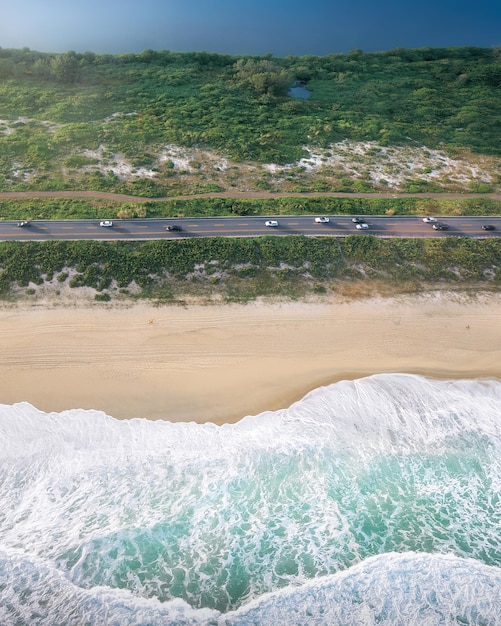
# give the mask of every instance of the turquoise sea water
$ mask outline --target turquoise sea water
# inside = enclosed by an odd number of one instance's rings
[[[99,412],[76,410],[46,415],[27,404],[0,407],[0,625],[17,625],[247,625],[374,624],[401,625],[470,624],[495,625],[501,622],[501,380],[439,381],[408,375],[392,374],[342,382],[315,390],[288,409],[247,417],[238,423],[219,426],[142,420],[118,421]]]

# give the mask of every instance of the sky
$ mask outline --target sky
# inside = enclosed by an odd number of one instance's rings
[[[276,57],[345,53],[358,48],[368,52],[403,48],[468,46],[501,47],[501,0],[138,0],[18,0],[14,2],[0,0],[0,48],[27,48],[44,52],[62,52],[66,51],[106,53],[140,52],[146,49],[167,50],[177,52],[200,51],[234,54],[263,55],[269,53]]]

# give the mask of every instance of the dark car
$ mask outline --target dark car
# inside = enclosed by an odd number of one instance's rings
[[[365,223],[365,219],[363,218],[357,217],[353,217],[351,221],[356,224],[363,223]]]
[[[26,227],[30,225],[30,222],[26,220],[24,220],[17,223],[18,228],[19,227]]]
[[[491,231],[495,230],[495,226],[490,224],[486,224],[488,225],[482,225],[482,230],[489,231]]]
[[[450,227],[448,225],[443,223],[437,222],[438,223],[434,223],[432,227],[433,227],[434,230],[443,231],[441,230],[446,230]]]
[[[180,231],[183,229],[178,225],[170,225],[166,226],[166,231]]]

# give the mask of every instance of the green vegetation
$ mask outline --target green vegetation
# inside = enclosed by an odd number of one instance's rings
[[[397,239],[385,240],[370,236],[351,236],[341,239],[294,236],[285,238],[267,237],[247,239],[230,239],[222,238],[132,243],[128,242],[0,242],[0,294],[5,298],[11,297],[14,288],[24,287],[26,294],[34,295],[33,285],[43,285],[49,282],[60,290],[66,283],[70,288],[91,287],[97,291],[97,300],[104,302],[139,291],[137,297],[166,301],[180,300],[188,294],[200,297],[218,295],[230,301],[244,301],[261,296],[279,295],[294,299],[312,293],[320,296],[342,283],[357,283],[369,279],[414,290],[425,284],[452,283],[459,285],[481,285],[485,288],[498,289],[501,285],[501,241],[497,239],[478,240],[462,238],[449,238],[429,240]]]
[[[263,200],[195,197],[227,188],[274,190],[272,176],[257,168],[251,185],[241,181],[242,170],[229,166],[224,179],[206,176],[203,157],[193,156],[185,171],[168,156],[158,159],[168,145],[210,151],[241,164],[293,163],[305,156],[304,145],[323,150],[340,141],[370,142],[372,153],[351,155],[362,171],[387,146],[439,148],[452,158],[474,151],[486,159],[501,155],[501,50],[470,48],[396,50],[380,53],[275,58],[145,50],[140,54],[103,55],[69,52],[60,55],[0,48],[0,190],[92,190],[127,193],[145,198],[142,203],[81,199],[13,199],[0,201],[0,219],[88,219],[172,216],[340,214],[389,215],[500,215],[500,203],[479,196],[497,190],[501,177],[473,178],[465,190],[479,194],[477,200],[426,198],[418,194],[444,189],[444,182],[424,180],[432,167],[426,163],[400,185],[400,190],[419,195],[412,198],[368,198],[292,197]],[[501,241],[496,239],[384,240],[369,236],[338,239],[306,237],[125,242],[0,242],[0,294],[7,299],[19,288],[32,299],[37,296],[37,287],[49,283],[56,293],[68,288],[93,287],[97,301],[105,303],[117,297],[146,297],[175,302],[187,294],[219,296],[232,301],[244,301],[264,295],[298,297],[310,292],[320,297],[342,283],[379,280],[412,288],[439,282],[488,285],[496,289],[501,282]],[[324,191],[369,192],[375,189],[371,176],[350,176],[333,164],[330,178],[306,178],[304,166],[283,171],[283,190],[291,192]],[[295,100],[286,93],[295,80],[304,82],[312,93],[309,100]],[[195,195],[188,200],[154,200],[187,192]],[[121,176],[116,158],[133,170]]]
[[[23,50],[0,49],[0,142],[0,189],[94,189],[131,192],[148,197],[165,195],[172,169],[167,162],[159,166],[159,182],[140,178],[134,183],[121,180],[105,167],[119,153],[136,167],[155,165],[154,155],[166,144],[210,149],[238,161],[292,163],[304,156],[302,145],[326,146],[342,140],[375,141],[381,145],[402,144],[444,148],[452,152],[463,147],[484,154],[501,155],[501,55],[499,49],[463,48],[396,50],[379,53],[354,52],[336,55],[271,58],[146,50],[140,54],[100,55],[69,52],[59,55]],[[308,101],[295,100],[287,95],[287,88],[296,78],[305,81],[312,94]],[[94,152],[101,148],[105,171],[96,169]]]
[[[394,198],[320,197],[307,196],[303,197],[282,197],[271,199],[194,198],[187,200],[147,202],[147,216],[176,216],[180,215],[201,216],[234,215],[314,215],[318,214],[345,215],[436,215],[501,215],[501,202],[485,198],[463,198],[449,199],[445,198],[407,197]]]
[[[206,198],[196,197],[185,200],[148,200],[144,202],[121,202],[110,200],[100,200],[55,198],[47,199],[0,199],[0,219],[6,220],[67,219],[139,218],[193,216],[208,217],[222,215],[232,216],[259,215],[320,215],[324,214],[339,215],[434,215],[438,216],[485,215],[501,215],[501,202],[487,198],[428,198],[424,196],[392,198],[319,197],[306,196],[302,197],[283,197],[271,199]]]

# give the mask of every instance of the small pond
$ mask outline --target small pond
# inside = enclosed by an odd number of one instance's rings
[[[305,83],[301,81],[296,81],[294,85],[289,89],[288,94],[290,96],[297,99],[302,99],[306,100],[310,97],[311,93],[306,87]]]

